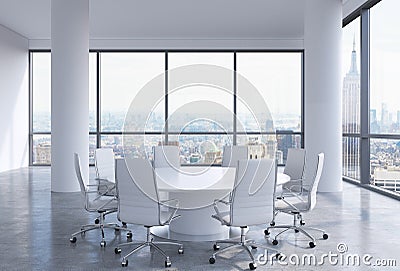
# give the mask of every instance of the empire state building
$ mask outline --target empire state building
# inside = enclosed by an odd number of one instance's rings
[[[360,75],[357,68],[357,59],[355,47],[355,40],[353,40],[353,48],[351,56],[351,64],[349,72],[346,75],[343,82],[343,98],[342,113],[342,117],[343,133],[359,133],[360,125]]]
[[[353,41],[353,48],[351,56],[351,65],[349,71],[344,78],[343,83],[343,93],[342,116],[342,121],[343,133],[355,134],[360,132],[360,75],[357,68],[357,59],[355,47],[355,38]],[[343,137],[343,175],[353,178],[359,178],[359,137]]]

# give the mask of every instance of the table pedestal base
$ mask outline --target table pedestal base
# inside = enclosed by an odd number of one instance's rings
[[[222,226],[223,227],[227,227],[227,234],[225,233],[206,235],[189,235],[170,231],[169,226],[159,226],[151,228],[151,233],[156,236],[162,238],[180,241],[214,241],[235,238],[240,238],[240,228],[236,227],[232,227]]]

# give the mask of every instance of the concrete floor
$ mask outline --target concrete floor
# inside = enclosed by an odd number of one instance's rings
[[[80,225],[93,222],[95,214],[89,214],[84,210],[79,193],[50,193],[50,167],[33,167],[0,173],[0,270],[175,270],[241,270],[248,269],[249,257],[244,253],[226,253],[218,257],[214,265],[209,265],[208,260],[213,252],[212,242],[184,242],[185,254],[179,256],[175,248],[165,248],[172,261],[172,268],[164,268],[164,259],[156,252],[145,250],[129,258],[129,267],[121,268],[121,258],[128,250],[123,250],[121,255],[116,255],[113,250],[118,243],[126,241],[125,233],[115,234],[113,230],[106,230],[107,247],[100,248],[100,231],[88,232],[83,240],[80,235],[76,244],[70,244],[69,239],[71,233],[79,230]],[[316,209],[305,216],[307,224],[325,229],[329,234],[329,240],[318,240],[315,249],[308,248],[308,240],[299,234],[289,233],[282,236],[277,248],[289,258],[282,264],[275,262],[259,263],[257,270],[335,270],[339,269],[354,270],[398,270],[400,263],[399,249],[400,241],[400,217],[397,213],[400,209],[400,202],[344,182],[344,193],[319,193]],[[325,264],[318,266],[306,264],[295,264],[297,258],[310,257],[308,254],[314,255],[319,262],[325,253],[332,256],[325,257]],[[252,227],[249,236],[264,244],[268,244],[263,235],[264,226]],[[135,239],[145,239],[145,229],[140,226],[131,226]],[[396,260],[397,267],[387,267],[377,266],[378,260]],[[353,255],[361,259],[360,265],[346,264],[348,257]],[[292,218],[280,214],[276,222],[290,222]],[[339,244],[348,248],[347,252],[339,253],[337,248]],[[106,221],[116,221],[116,215],[108,215]],[[363,258],[368,259],[373,266],[367,266],[362,262]],[[254,251],[257,256],[264,253],[263,248]]]

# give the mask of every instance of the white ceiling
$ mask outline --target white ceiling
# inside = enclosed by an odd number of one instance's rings
[[[301,38],[303,34],[304,0],[168,0],[90,0],[90,38],[95,39],[165,39],[184,38],[191,39],[195,38],[202,39],[214,38],[223,39],[254,39],[275,38],[279,39],[292,38]],[[30,39],[50,39],[51,33],[51,0],[0,0],[0,24]]]

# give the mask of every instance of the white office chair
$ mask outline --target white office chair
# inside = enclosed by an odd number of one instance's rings
[[[289,148],[285,167],[283,173],[284,173],[290,176],[291,180],[283,185],[282,187],[284,195],[286,192],[292,193],[301,192],[303,181],[305,167],[306,159],[306,153],[305,149],[295,148]],[[296,190],[297,187],[297,192]]]
[[[105,194],[111,196],[116,196],[115,185],[115,159],[113,150],[110,148],[100,148],[95,150],[95,161],[96,179],[99,183],[99,194]]]
[[[239,146],[235,145],[233,146],[224,146],[223,148],[222,167],[236,167],[238,161],[244,159],[248,159],[248,147],[246,146]]]
[[[102,234],[102,240],[100,243],[101,247],[105,247],[106,243],[104,233],[104,228],[111,228],[115,230],[115,231],[124,230],[131,234],[130,230],[121,227],[115,223],[104,223],[105,214],[111,212],[117,212],[117,202],[115,198],[107,196],[99,195],[97,189],[98,185],[86,185],[84,181],[81,173],[81,169],[79,155],[76,153],[74,153],[74,164],[77,177],[80,186],[81,194],[84,200],[85,210],[89,212],[95,212],[99,213],[99,222],[95,224],[90,224],[81,226],[81,230],[72,234],[70,238],[70,243],[76,243],[77,240],[76,235],[80,234],[84,234],[88,231],[100,229]],[[95,188],[95,190],[90,190],[91,187]]]
[[[159,146],[154,146],[153,148],[154,160],[154,168],[158,168],[171,167],[178,169],[180,168],[180,161],[179,146],[171,145],[163,145]]]
[[[214,264],[216,259],[216,255],[231,248],[240,248],[248,253],[252,261],[249,265],[251,270],[256,269],[257,265],[253,255],[249,247],[255,248],[260,247],[272,249],[268,247],[257,243],[253,240],[246,239],[246,231],[248,226],[264,224],[273,216],[274,206],[274,198],[276,179],[276,164],[274,160],[266,159],[258,160],[239,160],[236,172],[235,187],[231,193],[228,201],[220,200],[215,201],[214,206],[216,213],[212,217],[218,220],[224,225],[241,228],[241,236],[239,241],[231,240],[227,240],[217,241],[214,245],[215,252],[209,259],[210,264]],[[219,205],[225,206],[229,206],[229,212],[220,212]],[[222,243],[227,243],[231,245],[221,250],[219,244]],[[273,251],[277,252],[274,248]]]
[[[278,195],[277,199],[281,199],[285,197],[290,197],[300,195],[303,187],[302,187],[304,176],[305,165],[306,159],[306,153],[305,149],[295,148],[289,148],[285,167],[283,173],[290,176],[290,181],[286,183],[279,187],[276,194]],[[273,219],[270,223],[271,227],[275,225],[275,218],[279,211],[275,211]]]
[[[146,241],[140,242],[131,242],[120,244],[115,249],[116,254],[121,253],[121,247],[128,245],[136,245],[138,246],[122,258],[122,266],[125,267],[129,264],[127,258],[134,253],[148,246],[155,249],[165,257],[165,267],[171,267],[171,262],[169,257],[158,245],[166,244],[178,246],[178,253],[183,255],[183,245],[179,243],[169,242],[154,242],[149,230],[153,226],[161,226],[169,224],[171,220],[177,218],[176,212],[178,207],[177,201],[169,200],[168,208],[168,212],[161,212],[161,205],[167,202],[160,202],[159,200],[156,182],[154,175],[154,171],[149,161],[143,159],[135,158],[133,159],[120,159],[116,160],[116,182],[118,197],[118,219],[129,223],[143,225],[147,230],[147,236]]]
[[[315,176],[313,180],[309,185],[303,184],[302,194],[299,196],[280,199],[282,200],[277,200],[275,207],[277,211],[293,215],[294,218],[293,225],[277,225],[268,227],[264,232],[267,238],[270,234],[270,229],[285,229],[277,234],[274,239],[272,243],[277,246],[278,242],[277,237],[281,234],[291,229],[295,230],[295,232],[301,232],[310,239],[309,245],[312,249],[316,244],[315,238],[306,231],[306,229],[322,232],[322,239],[328,239],[328,235],[324,230],[310,227],[305,227],[302,218],[302,214],[310,211],[314,208],[316,204],[317,194],[317,190],[320,178],[322,173],[324,161],[324,153],[318,154],[316,171]],[[299,226],[297,222],[300,218]]]

